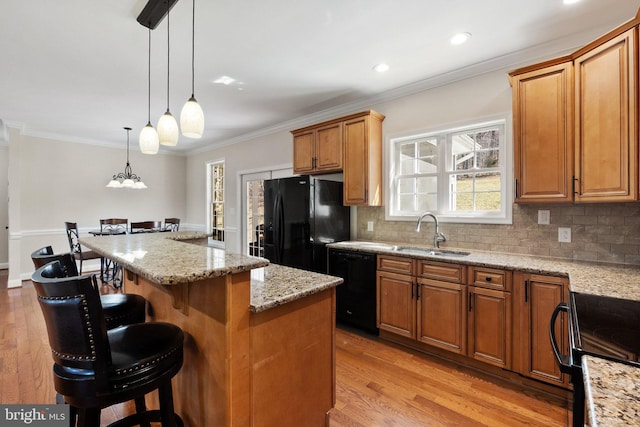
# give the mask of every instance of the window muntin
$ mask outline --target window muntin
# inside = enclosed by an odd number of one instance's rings
[[[390,183],[388,218],[414,218],[422,212],[429,211],[436,213],[446,222],[475,222],[510,223],[510,212],[507,212],[506,153],[505,119],[427,134],[414,135],[391,139]]]

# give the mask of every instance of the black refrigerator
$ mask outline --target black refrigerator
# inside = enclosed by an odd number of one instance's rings
[[[264,181],[264,256],[272,263],[323,273],[327,273],[327,251],[326,244],[350,239],[350,210],[348,206],[343,206],[343,183],[315,178],[307,175],[293,177],[268,180]]]

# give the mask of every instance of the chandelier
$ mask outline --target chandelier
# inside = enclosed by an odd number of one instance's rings
[[[124,171],[114,175],[106,186],[106,187],[111,188],[123,188],[140,189],[144,189],[148,188],[144,183],[140,177],[133,173],[129,161],[129,133],[132,129],[129,127],[124,127],[127,133],[127,158],[126,165]]]

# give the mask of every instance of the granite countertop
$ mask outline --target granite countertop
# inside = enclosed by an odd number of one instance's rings
[[[640,301],[640,267],[614,264],[575,261],[559,259],[473,250],[442,248],[443,252],[450,251],[457,252],[466,251],[470,254],[462,257],[442,255],[421,255],[414,253],[400,253],[392,249],[397,243],[349,241],[329,244],[328,247],[400,256],[511,270],[518,270],[528,273],[568,277],[570,289],[575,292],[607,296]],[[607,426],[637,424],[640,414],[640,369],[624,363],[609,361],[598,357],[584,356],[582,360],[586,402],[592,426],[602,425]],[[420,245],[409,245],[414,248]]]
[[[342,278],[307,271],[275,264],[271,264],[267,267],[251,270],[251,296],[250,311],[257,313],[318,292],[337,286],[343,282]]]
[[[267,266],[270,261],[260,258],[228,253],[224,250],[190,243],[188,241],[208,238],[209,234],[201,232],[180,231],[168,233],[147,233],[110,236],[82,237],[80,243],[105,257],[114,260],[129,270],[155,283],[163,285],[171,285],[194,282],[199,280],[222,276]]]
[[[391,249],[398,243],[357,241],[347,241],[328,244],[327,247],[390,255],[417,258],[502,269],[522,271],[526,273],[561,276],[569,278],[571,291],[576,292],[607,296],[640,301],[640,267],[616,264],[610,264],[578,261],[485,251],[448,248],[440,248],[446,255],[430,255],[411,253],[401,253]],[[460,252],[469,251],[469,255],[461,257],[447,256],[445,251]],[[409,245],[413,247],[423,247],[419,245]],[[431,248],[425,245],[425,249]]]
[[[590,356],[582,356],[583,375],[585,386],[585,405],[588,409],[588,415],[591,426],[620,426],[637,425],[640,418],[640,369],[627,364],[609,361],[601,358]]]

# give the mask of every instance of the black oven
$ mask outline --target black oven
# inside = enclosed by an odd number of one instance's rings
[[[581,359],[582,355],[591,355],[640,367],[640,301],[627,300],[617,298],[571,292],[568,303],[558,304],[551,317],[550,332],[552,346],[561,371],[570,375],[574,390],[573,405],[573,426],[584,426],[584,386],[582,372]],[[567,313],[568,319],[569,354],[564,355],[560,353],[555,334],[555,326],[558,315],[563,311]]]

